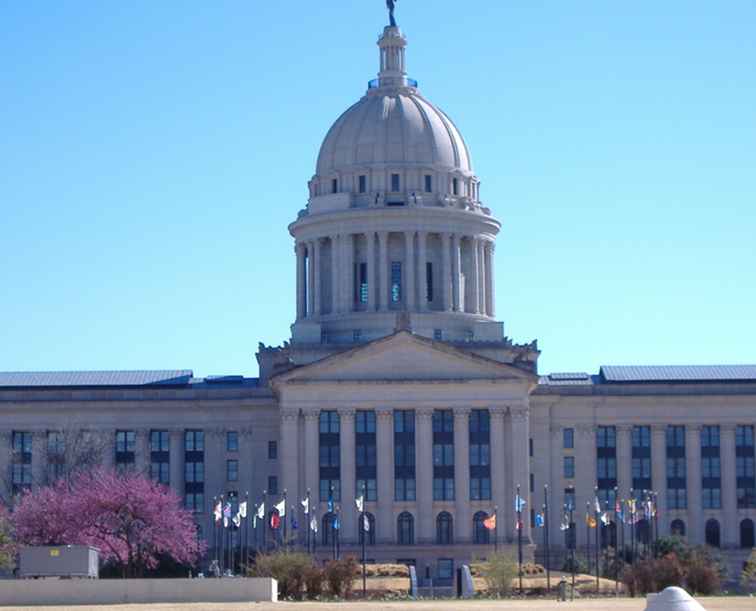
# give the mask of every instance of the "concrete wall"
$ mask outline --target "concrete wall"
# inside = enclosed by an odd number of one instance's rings
[[[234,579],[153,579],[69,580],[46,579],[36,580],[0,580],[0,605],[8,606],[27,605],[71,605],[169,603],[226,602],[238,602],[277,601],[277,581],[269,578]]]

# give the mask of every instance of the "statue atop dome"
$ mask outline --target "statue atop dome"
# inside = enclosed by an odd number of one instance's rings
[[[397,23],[396,23],[394,15],[395,5],[396,0],[386,0],[386,4],[389,11],[390,27],[397,27]]]

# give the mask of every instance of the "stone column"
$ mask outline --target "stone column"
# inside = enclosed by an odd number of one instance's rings
[[[668,522],[667,511],[667,489],[666,466],[666,425],[652,425],[651,430],[651,457],[652,479],[652,488],[658,493],[657,502],[659,514],[659,521]]]
[[[732,424],[722,424],[720,428],[720,452],[721,474],[721,495],[723,515],[723,519],[720,524],[721,529],[720,533],[722,546],[736,546],[739,542],[739,523],[737,518],[736,477],[736,442],[735,438],[736,426]],[[703,543],[703,537],[699,542]]]
[[[416,409],[416,436],[415,440],[416,452],[416,488],[417,502],[416,531],[416,542],[421,544],[434,542],[435,518],[432,505],[433,460],[432,449],[433,444],[432,435],[432,417],[433,409]]]
[[[530,527],[529,510],[531,506],[529,487],[530,462],[529,455],[529,413],[527,407],[514,407],[509,410],[511,425],[511,438],[510,442],[512,447],[513,459],[511,467],[511,476],[514,487],[520,486],[520,494],[527,502],[526,508],[522,515],[522,527],[523,541],[530,542]]]
[[[479,290],[479,258],[478,239],[471,236],[470,241],[470,278],[469,287],[466,287],[466,293],[470,296],[471,303],[466,305],[465,311],[476,314],[480,313]]]
[[[306,264],[304,243],[297,243],[295,248],[296,258],[296,275],[297,279],[296,294],[297,320],[303,319],[306,314],[306,298],[305,275],[305,264]]]
[[[487,315],[486,279],[487,273],[486,273],[485,250],[486,241],[479,239],[477,243],[478,245],[478,261],[479,265],[478,270],[478,288],[479,286],[478,296],[479,310],[481,314]]]
[[[335,234],[330,236],[331,248],[331,299],[332,303],[331,308],[331,313],[334,314],[339,312],[339,294],[340,296],[339,283],[340,278],[339,269],[339,244],[338,235]]]
[[[379,266],[378,307],[380,311],[386,311],[388,307],[389,289],[388,270],[389,272],[388,237],[388,232],[383,231],[378,232],[379,244]]]
[[[406,277],[403,300],[407,310],[412,311],[415,307],[416,288],[415,271],[414,240],[415,231],[405,232],[405,265],[404,265]]]
[[[596,429],[592,424],[577,425],[577,437],[575,445],[575,461],[576,465],[575,474],[575,515],[577,546],[585,545],[585,531],[587,527],[582,517],[586,502],[592,502],[595,495],[594,489],[597,483]]]
[[[354,308],[354,269],[353,261],[354,257],[353,240],[353,234],[342,234],[343,254],[343,260],[344,264],[341,271],[342,285],[342,312],[352,312]]]
[[[632,439],[631,441],[632,426],[628,424],[620,424],[616,426],[617,438],[617,476],[618,498],[623,499],[628,498],[629,491],[632,485]]]
[[[314,248],[312,242],[307,242],[307,267],[308,271],[307,280],[307,317],[312,318],[314,314],[314,275],[315,271],[314,258]]]
[[[280,469],[281,482],[280,491],[286,490],[289,498],[296,499],[300,497],[298,465],[299,461],[298,455],[300,444],[298,437],[298,421],[299,417],[298,410],[288,409],[281,409],[281,425],[279,445]]]
[[[455,311],[462,311],[461,278],[461,249],[460,236],[457,234],[452,234],[452,250],[451,254],[452,270],[452,309]]]
[[[495,317],[495,298],[494,289],[495,285],[494,268],[494,260],[495,246],[493,242],[488,242],[486,245],[486,250],[487,256],[486,261],[487,279],[486,288],[487,304],[486,308],[489,316],[493,318]]]
[[[322,280],[321,247],[320,239],[319,238],[313,241],[313,251],[314,257],[313,272],[313,299],[314,305],[313,312],[316,317],[321,315],[322,300],[321,295]]]
[[[340,465],[342,521],[343,529],[341,533],[341,540],[346,543],[355,542],[357,525],[356,508],[354,503],[356,488],[355,430],[355,410],[350,408],[339,408],[340,430]]]
[[[687,532],[690,541],[698,541],[702,539],[702,478],[701,455],[701,426],[688,424],[686,428],[685,452],[686,456],[686,477],[688,517]]]
[[[379,449],[377,457],[377,505],[378,509],[376,517],[376,543],[391,543],[394,539],[393,507],[394,493],[394,446],[393,423],[393,411],[385,408],[376,410],[377,427],[376,432],[376,445]]]
[[[304,436],[306,461],[305,462],[305,483],[304,488],[310,490],[312,502],[314,503],[319,500],[319,410],[307,411],[304,414],[305,425]]]
[[[441,310],[448,313],[452,308],[452,294],[451,290],[452,282],[451,262],[450,237],[449,233],[441,233],[441,240],[442,249],[441,272],[440,276],[441,280]]]
[[[180,498],[184,498],[184,460],[185,456],[184,447],[184,432],[180,429],[170,430],[169,452],[170,470],[169,479],[170,477],[170,486]],[[208,491],[205,492],[211,499],[214,491]]]
[[[491,470],[492,504],[498,506],[499,513],[497,517],[498,525],[498,537],[500,542],[505,541],[511,537],[511,526],[514,522],[512,515],[512,508],[513,500],[507,498],[507,482],[510,476],[506,465],[505,454],[504,424],[505,408],[494,407],[489,409],[490,415],[490,438]]]
[[[367,256],[368,294],[367,310],[373,313],[376,309],[376,298],[377,294],[376,287],[376,281],[377,277],[376,270],[375,239],[375,233],[371,231],[365,233],[367,247],[366,256]]]
[[[470,543],[472,539],[472,517],[470,513],[469,475],[470,471],[469,458],[469,426],[470,408],[454,408],[454,447],[455,513],[455,543]]]
[[[429,308],[429,303],[427,298],[428,292],[427,259],[427,246],[428,232],[418,231],[418,301],[419,311],[427,311]]]

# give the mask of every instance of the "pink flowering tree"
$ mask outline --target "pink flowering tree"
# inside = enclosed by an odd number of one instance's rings
[[[168,488],[134,472],[119,473],[102,469],[81,473],[68,482],[60,481],[52,485],[23,495],[14,509],[12,520],[18,542],[27,545],[85,544],[99,548],[102,559],[120,567],[124,576],[142,576],[145,570],[157,567],[161,558],[170,558],[181,564],[195,565],[204,551],[204,544],[198,541],[195,526],[190,513],[182,507],[179,497]]]

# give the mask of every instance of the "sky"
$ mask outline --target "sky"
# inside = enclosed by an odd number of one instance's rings
[[[379,68],[376,41],[387,19],[383,0],[332,2],[229,0],[5,2],[0,0],[0,371],[193,368],[195,375],[257,374],[257,342],[276,345],[288,339],[295,314],[295,257],[287,226],[304,206],[319,146],[337,116],[360,97]],[[464,135],[482,184],[481,198],[503,224],[496,248],[496,312],[515,342],[539,341],[539,371],[596,371],[601,364],[756,364],[756,35],[756,4],[751,0],[601,2],[398,0],[396,18],[409,40],[407,66],[424,95],[450,115]]]

